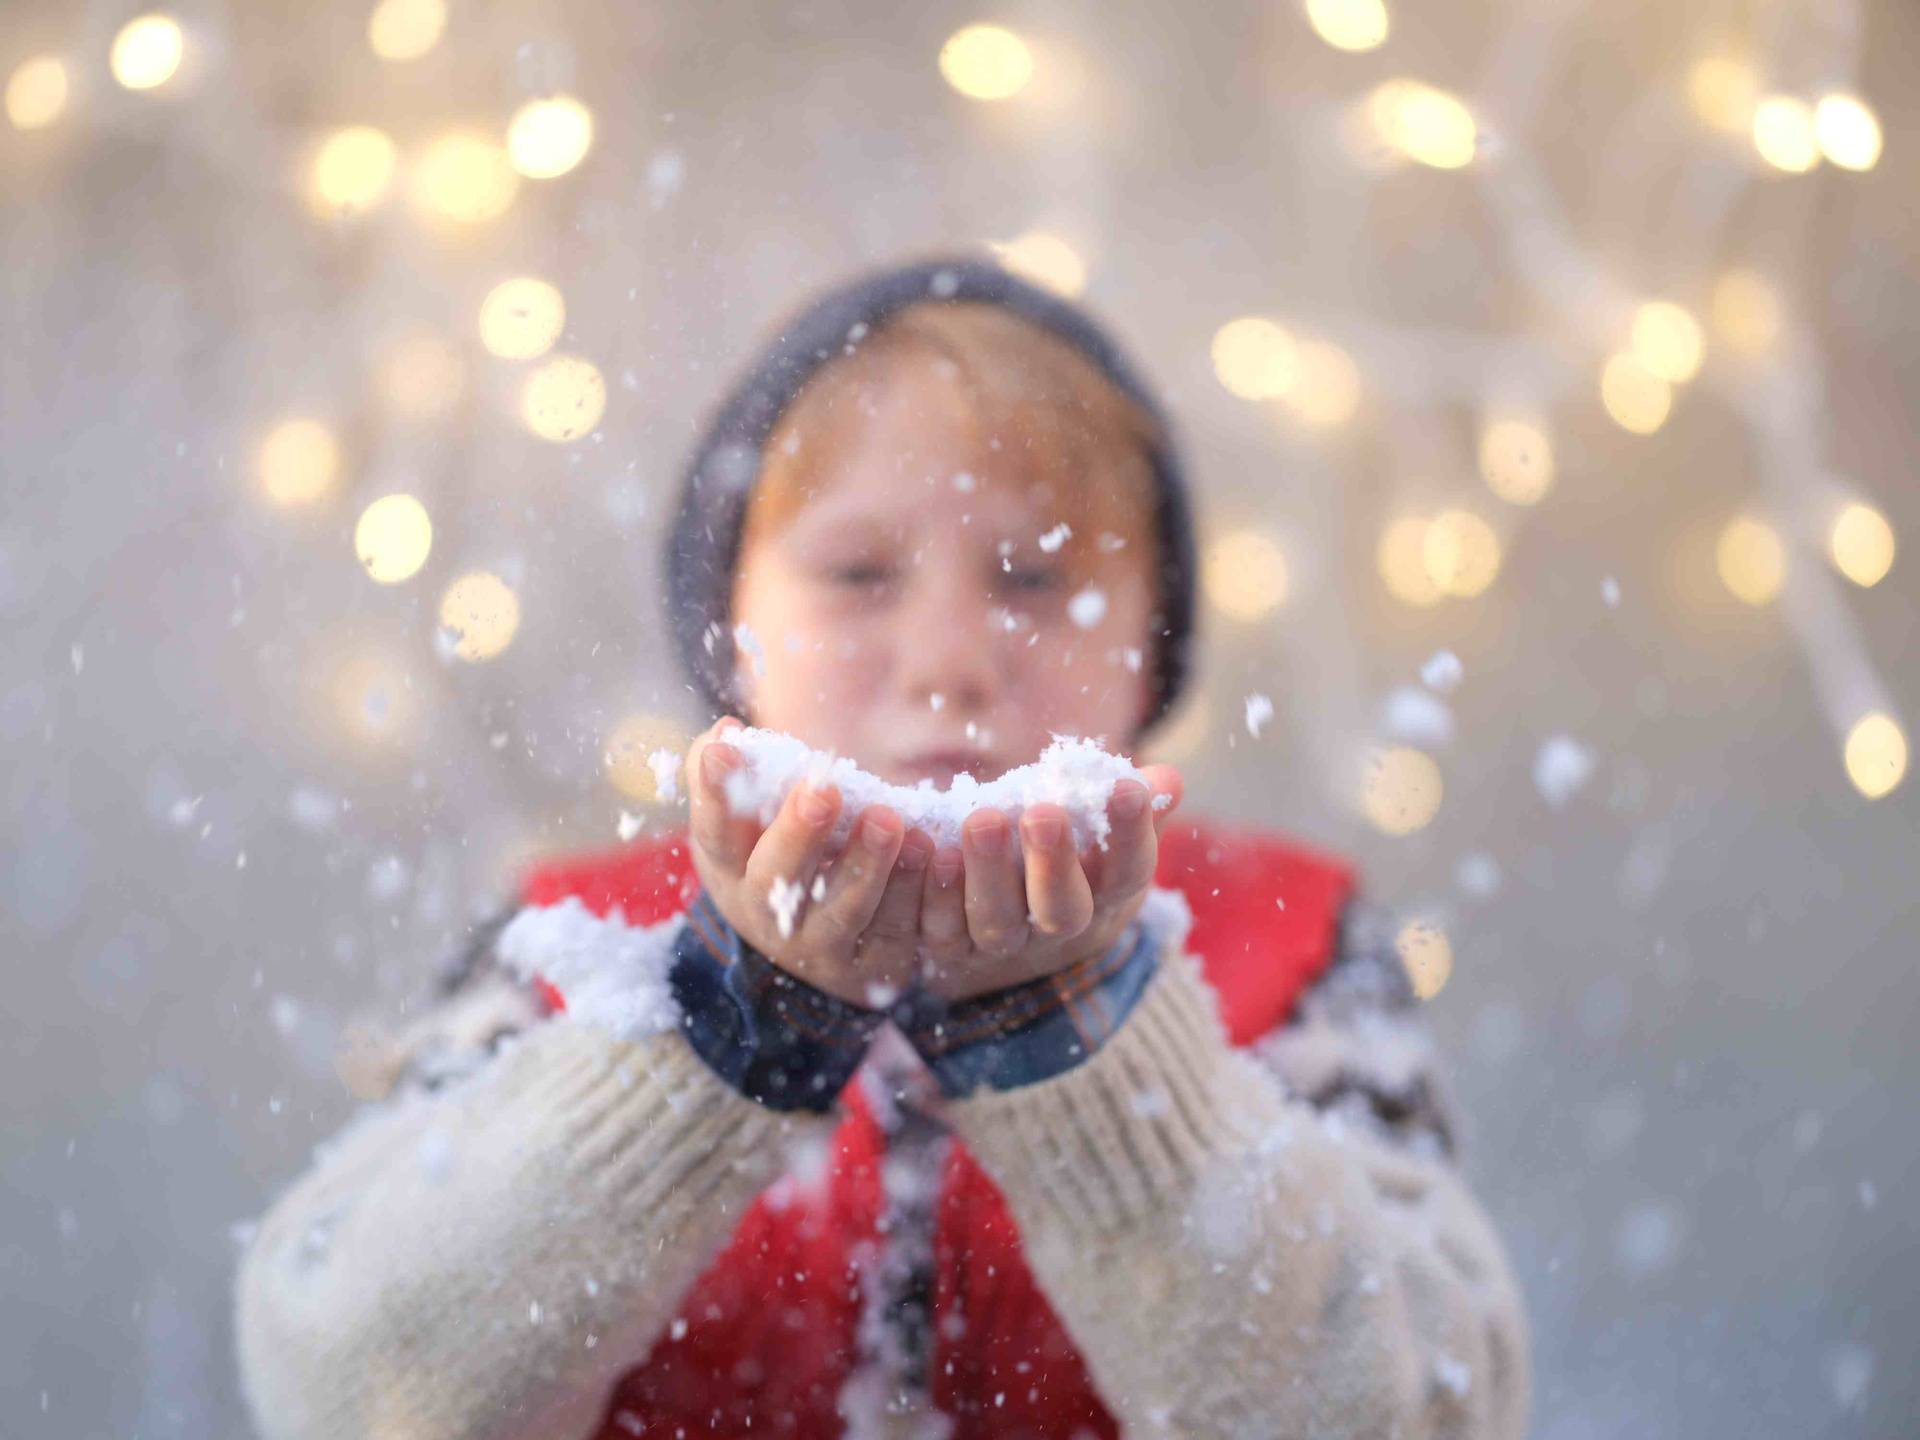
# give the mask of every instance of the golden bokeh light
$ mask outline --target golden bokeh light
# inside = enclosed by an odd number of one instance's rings
[[[997,259],[1008,270],[1067,298],[1077,298],[1084,290],[1087,277],[1087,264],[1064,239],[1046,232],[1034,231],[992,246]]]
[[[1474,157],[1478,138],[1476,123],[1466,105],[1455,96],[1421,82],[1405,79],[1383,81],[1371,94],[1366,106],[1374,131],[1384,143],[1421,164],[1440,169],[1456,169],[1468,165]]]
[[[603,765],[608,781],[622,794],[645,803],[661,803],[656,774],[648,760],[657,750],[665,749],[684,757],[693,739],[683,728],[667,717],[646,713],[635,713],[622,718],[609,733],[603,752]]]
[[[1211,356],[1217,378],[1230,393],[1247,400],[1276,399],[1286,394],[1300,376],[1299,346],[1288,332],[1271,320],[1250,316],[1229,321],[1216,332],[1211,345]]]
[[[521,416],[530,429],[541,438],[558,443],[572,441],[592,432],[604,414],[608,397],[604,378],[591,362],[578,356],[559,355],[541,366],[529,376],[522,394]]]
[[[1500,542],[1492,527],[1481,517],[1461,509],[1441,512],[1426,525],[1422,538],[1421,559],[1430,582],[1443,594],[1467,599],[1483,593],[1498,575],[1502,557]]]
[[[1427,608],[1438,604],[1444,597],[1444,593],[1430,576],[1425,559],[1425,537],[1428,523],[1424,517],[1406,516],[1392,522],[1383,533],[1376,555],[1377,568],[1390,594],[1403,603],[1420,608]]]
[[[1837,93],[1824,96],[1814,108],[1813,127],[1816,141],[1822,154],[1835,165],[1851,171],[1869,171],[1879,160],[1884,144],[1882,129],[1873,111],[1857,97]]]
[[[1771,283],[1755,270],[1740,268],[1729,271],[1716,283],[1712,299],[1712,318],[1716,333],[1727,348],[1740,355],[1751,357],[1764,354],[1777,343],[1784,325],[1779,297]]]
[[[1650,374],[1668,382],[1683,383],[1697,375],[1703,359],[1704,342],[1700,324],[1685,308],[1668,301],[1649,301],[1639,307],[1632,326],[1631,351]]]
[[[1895,559],[1896,545],[1894,531],[1884,514],[1869,505],[1857,502],[1846,505],[1834,522],[1829,534],[1829,552],[1834,565],[1852,582],[1864,588],[1877,584],[1890,570]]]
[[[1652,434],[1664,424],[1672,409],[1672,389],[1668,382],[1647,369],[1635,354],[1622,352],[1610,358],[1603,369],[1600,388],[1602,401],[1609,415],[1623,428],[1635,434]]]
[[[561,95],[532,101],[521,107],[510,121],[507,133],[508,153],[513,167],[528,178],[545,179],[561,176],[577,167],[590,149],[594,134],[593,115],[582,102],[571,96]]]
[[[414,576],[424,566],[432,546],[432,523],[424,505],[412,495],[401,493],[383,497],[366,506],[355,527],[354,548],[369,577],[381,584],[398,584]]]
[[[1322,40],[1338,49],[1351,52],[1363,52],[1377,48],[1387,39],[1390,28],[1389,14],[1382,0],[1306,0],[1305,10],[1309,23]]]
[[[937,59],[941,73],[952,88],[968,98],[984,101],[1007,99],[1022,90],[1032,78],[1035,64],[1031,50],[1019,36],[1001,26],[975,23],[956,32],[945,41]]]
[[[1509,503],[1528,506],[1536,504],[1550,491],[1555,474],[1552,446],[1544,425],[1529,419],[1512,417],[1488,421],[1481,433],[1479,459],[1482,476],[1495,495]]]
[[[1281,398],[1306,425],[1320,429],[1331,429],[1345,424],[1358,411],[1362,396],[1360,373],[1354,361],[1343,348],[1330,342],[1304,341],[1297,346],[1297,376]]]
[[[481,224],[497,218],[507,210],[517,194],[520,178],[503,149],[480,135],[456,131],[433,140],[413,165],[412,193],[416,205],[431,217],[461,225]]]
[[[1764,161],[1781,171],[1797,174],[1812,170],[1819,162],[1821,152],[1815,135],[1813,109],[1804,102],[1794,97],[1775,95],[1762,100],[1752,114],[1752,141]]]
[[[442,38],[447,20],[446,0],[382,0],[371,12],[368,22],[368,42],[374,53],[382,59],[397,62],[413,60],[428,53]]]
[[[517,277],[501,282],[490,291],[481,305],[478,324],[481,341],[492,354],[507,359],[528,359],[547,353],[563,333],[566,313],[564,299],[558,288],[546,281],[532,277]]]
[[[1412,834],[1427,826],[1437,813],[1445,792],[1438,764],[1428,754],[1415,748],[1398,746],[1377,748],[1366,757],[1361,784],[1360,807],[1365,819],[1385,835],[1400,837]]]
[[[479,571],[460,576],[444,591],[438,612],[441,625],[455,637],[454,653],[462,660],[477,662],[492,659],[504,651],[512,641],[520,624],[520,609],[517,595],[505,581],[491,572]]]
[[[1450,941],[1444,930],[1434,921],[1413,920],[1402,926],[1395,938],[1395,948],[1416,996],[1422,1000],[1433,999],[1444,987],[1453,971],[1453,954]]]
[[[1232,619],[1245,622],[1260,620],[1277,610],[1287,599],[1289,582],[1285,553],[1273,538],[1260,530],[1240,529],[1222,535],[1206,547],[1202,567],[1202,582],[1207,598],[1218,611]]]
[[[22,62],[11,74],[5,92],[5,108],[9,121],[22,132],[44,128],[54,123],[64,111],[70,96],[70,82],[65,65],[53,56],[37,56]]]
[[[1784,582],[1786,570],[1786,549],[1778,533],[1769,524],[1749,516],[1739,516],[1722,530],[1716,548],[1716,568],[1722,582],[1735,597],[1750,605],[1757,606],[1767,604],[1777,596]]]
[[[380,366],[380,381],[383,394],[400,414],[413,419],[426,420],[438,418],[449,412],[465,390],[465,364],[458,347],[444,337],[429,332],[404,336],[388,346]]]
[[[152,13],[132,19],[116,34],[110,53],[110,69],[116,80],[129,90],[149,90],[163,85],[177,73],[184,55],[184,35],[177,21],[167,14]]]
[[[1725,55],[1703,57],[1689,71],[1687,88],[1689,100],[1696,114],[1709,126],[1730,134],[1745,134],[1750,131],[1754,109],[1759,98],[1759,79],[1752,66],[1741,60]]]
[[[369,126],[352,126],[336,131],[322,143],[314,158],[309,193],[313,206],[323,214],[350,214],[367,211],[385,197],[391,186],[397,166],[397,152],[393,141],[382,130]]]
[[[1908,743],[1898,723],[1888,714],[1874,712],[1862,718],[1849,731],[1844,746],[1844,763],[1850,780],[1860,793],[1870,799],[1881,798],[1896,788],[1904,777],[1908,761]]]
[[[291,418],[276,425],[265,437],[259,455],[259,476],[262,489],[271,503],[284,509],[310,505],[330,492],[338,481],[341,459],[339,445],[330,428],[312,418]]]

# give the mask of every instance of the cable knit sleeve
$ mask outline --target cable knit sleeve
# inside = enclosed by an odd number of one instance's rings
[[[1265,1435],[1470,1440],[1517,1440],[1526,1430],[1530,1384],[1529,1340],[1523,1305],[1492,1226],[1450,1162],[1451,1132],[1397,959],[1388,973],[1363,916],[1345,928],[1341,955],[1287,1027],[1250,1051],[1232,1050],[1178,919],[1163,923],[1161,964],[1150,988],[1120,1031],[1084,1065],[1028,1087],[949,1101],[943,1113],[1003,1191],[1021,1230],[1030,1267],[1082,1351],[1103,1396],[1131,1436],[1230,1437]]]
[[[373,1051],[373,1089],[383,1075],[397,1089],[337,1135],[261,1220],[241,1262],[236,1295],[240,1373],[261,1434],[274,1440],[400,1435],[416,1439],[589,1433],[618,1374],[648,1350],[681,1296],[728,1238],[748,1204],[780,1168],[787,1145],[831,1125],[825,1116],[775,1112],[737,1094],[698,1057],[678,1028],[626,1038],[575,1018],[540,1020],[525,988],[485,961],[456,977],[444,1002],[391,1052]]]

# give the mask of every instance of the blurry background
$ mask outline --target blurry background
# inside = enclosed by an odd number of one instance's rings
[[[1206,569],[1200,684],[1157,748],[1187,769],[1195,810],[1279,827],[1356,857],[1402,934],[1470,1118],[1465,1162],[1514,1253],[1536,1325],[1538,1436],[1912,1435],[1919,1312],[1915,783],[1901,784],[1919,691],[1916,565],[1892,547],[1919,532],[1919,9],[1906,1],[1435,0],[947,5],[207,0],[144,16],[127,3],[8,0],[0,33],[0,597],[8,1037],[0,1063],[0,1390],[8,1435],[242,1436],[226,1303],[236,1232],[352,1109],[332,1059],[346,1022],[400,1004],[533,854],[675,822],[644,759],[705,725],[666,657],[656,556],[683,449],[732,367],[811,289],[872,261],[982,249],[1088,302],[1136,352],[1182,426],[1200,494]]]

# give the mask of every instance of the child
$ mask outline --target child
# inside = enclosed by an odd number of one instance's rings
[[[688,753],[689,831],[536,869],[507,936],[578,901],[617,933],[670,920],[677,1028],[626,1039],[564,1014],[565,995],[511,978],[489,925],[386,1068],[393,1095],[330,1146],[261,1223],[238,1278],[238,1343],[248,1394],[266,1436],[1081,1437],[1520,1437],[1527,1421],[1530,1358],[1524,1313],[1495,1235],[1451,1165],[1451,1130],[1393,946],[1338,862],[1266,834],[1178,818],[1179,776],[1163,765],[1115,788],[1109,846],[1077,854],[1059,806],[974,816],[948,848],[876,805],[837,855],[825,842],[842,802],[832,787],[797,786],[768,826],[726,805],[735,711],[899,783],[992,775],[1034,759],[1054,731],[1094,736],[1129,754],[1179,694],[1191,621],[1193,566],[1184,490],[1164,421],[1112,346],[1079,311],[991,266],[955,260],[866,277],[798,316],[728,401],[692,462],[668,557],[669,610],[683,662],[720,721]]]

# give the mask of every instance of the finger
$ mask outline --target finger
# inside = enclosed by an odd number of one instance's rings
[[[1087,858],[1091,868],[1090,877],[1096,907],[1126,902],[1152,882],[1157,862],[1157,836],[1150,810],[1151,793],[1147,786],[1131,779],[1117,783],[1107,805],[1109,829],[1106,849],[1090,852]]]
[[[859,938],[857,953],[864,969],[876,978],[904,978],[910,970],[918,942],[924,885],[935,846],[925,832],[915,827],[904,836],[874,914]],[[884,998],[870,998],[870,1004],[885,1004]]]
[[[991,807],[971,814],[962,828],[962,847],[965,858],[964,903],[970,937],[976,949],[998,958],[1018,954],[1025,946],[1030,933],[1022,875],[1012,855],[1012,832],[1005,815]]]
[[[1077,935],[1091,920],[1094,908],[1091,887],[1075,850],[1070,820],[1062,806],[1043,802],[1030,807],[1021,817],[1024,858],[1024,891],[1032,925],[1044,934],[1057,937]]]
[[[741,875],[762,829],[758,816],[733,814],[726,795],[727,777],[744,766],[744,758],[735,747],[712,738],[701,744],[697,760],[690,756],[689,829],[693,842],[730,875]]]
[[[851,955],[875,915],[904,840],[904,825],[897,813],[883,805],[873,805],[862,811],[841,853],[834,860],[826,880],[824,894],[807,917],[808,943],[828,947],[833,953]]]
[[[1184,782],[1178,770],[1171,765],[1156,764],[1143,767],[1142,774],[1146,779],[1156,801],[1162,796],[1168,797],[1168,803],[1162,807],[1151,809],[1154,830],[1157,836],[1162,833],[1184,797]]]
[[[802,782],[789,792],[775,817],[754,846],[744,871],[747,887],[766,902],[785,936],[805,907],[804,893],[827,855],[829,839],[841,804],[838,790],[830,785],[817,790]]]
[[[971,944],[965,911],[964,856],[958,847],[948,846],[937,850],[925,879],[920,920],[920,938],[931,959],[939,962],[964,954]]]

